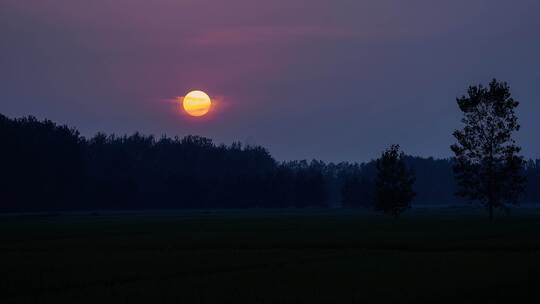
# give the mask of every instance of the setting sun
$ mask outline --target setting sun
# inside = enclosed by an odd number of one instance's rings
[[[183,107],[187,114],[197,117],[203,116],[207,114],[210,110],[211,106],[211,100],[209,96],[205,92],[196,90],[189,93],[183,98]]]

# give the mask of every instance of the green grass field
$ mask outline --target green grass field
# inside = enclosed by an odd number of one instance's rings
[[[364,211],[341,210],[231,211],[189,211],[181,212],[49,215],[0,215],[0,303],[422,303],[495,303],[520,302],[530,297],[540,302],[540,211],[533,210],[514,212],[511,217],[501,216],[493,223],[488,223],[485,214],[477,210],[440,209],[411,211],[398,221]]]

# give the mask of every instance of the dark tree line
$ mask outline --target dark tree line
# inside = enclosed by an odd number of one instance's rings
[[[99,134],[89,139],[82,138],[76,130],[47,121],[39,121],[32,117],[12,120],[0,115],[0,136],[2,144],[0,151],[0,193],[1,197],[0,211],[22,211],[110,209],[199,208],[296,207],[325,206],[327,201],[324,174],[324,164],[317,162],[299,162],[277,163],[264,148],[247,146],[236,143],[229,146],[215,145],[209,139],[195,136],[176,138],[144,136],[139,134],[119,137],[112,135]]]
[[[413,200],[413,204],[420,205],[448,205],[466,203],[463,199],[456,197],[455,193],[457,188],[456,182],[452,170],[453,162],[449,159],[444,159],[424,158],[404,155],[402,160],[408,168],[412,169],[416,178],[413,187],[416,194]],[[375,197],[375,182],[377,173],[376,160],[360,164],[341,163],[336,166],[339,172],[338,176],[342,185],[341,200],[345,206],[356,207],[368,207],[373,206]]]
[[[39,121],[33,118],[10,119],[0,114],[0,211],[35,211],[113,209],[217,208],[269,208],[341,206],[373,208],[376,198],[377,164],[375,160],[365,163],[327,163],[315,161],[276,162],[265,148],[246,146],[236,143],[229,146],[213,144],[210,139],[194,136],[176,138],[144,136],[139,134],[120,136],[99,134],[89,139],[84,138],[74,129],[57,125],[50,121]],[[402,155],[402,160],[415,174],[413,205],[443,204],[448,205],[467,202],[455,195],[458,187],[453,175],[454,160],[413,157]],[[540,160],[526,162],[522,173],[528,179],[522,201],[529,203],[540,203]]]

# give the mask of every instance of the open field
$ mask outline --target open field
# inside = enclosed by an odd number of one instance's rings
[[[488,222],[485,214],[475,209],[446,209],[413,210],[397,221],[364,211],[340,210],[230,211],[205,211],[47,215],[0,215],[0,303],[376,303],[506,302],[523,300],[528,297],[538,300],[537,286],[540,282],[540,210],[518,210],[508,217],[502,215],[493,223]]]

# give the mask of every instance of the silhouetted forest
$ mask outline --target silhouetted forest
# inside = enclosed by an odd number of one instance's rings
[[[0,151],[0,211],[43,211],[66,210],[123,209],[224,208],[243,208],[262,207],[266,208],[307,207],[371,207],[373,203],[374,182],[376,170],[374,161],[363,163],[325,163],[321,161],[304,161],[278,162],[263,148],[234,143],[230,146],[213,144],[210,139],[194,136],[179,138],[145,136],[137,133],[129,136],[99,134],[89,139],[82,137],[77,130],[48,121],[39,121],[32,117],[13,119],[0,115],[0,137],[2,144]],[[414,204],[453,204],[464,202],[454,195],[456,187],[451,160],[405,156],[405,161],[416,175]],[[540,160],[527,162],[525,174],[529,185],[540,185]],[[540,202],[540,187],[528,186],[523,200],[527,202]]]

